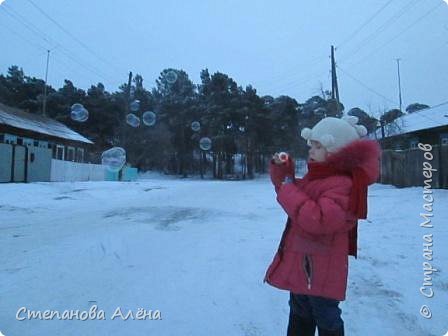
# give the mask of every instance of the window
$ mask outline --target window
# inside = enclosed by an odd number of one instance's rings
[[[84,162],[84,149],[82,148],[77,148],[76,157],[76,161],[79,162]]]
[[[410,149],[417,149],[418,145],[418,139],[414,138],[412,139],[411,139],[409,143],[410,143]]]
[[[7,134],[5,134],[5,142],[11,144],[15,144],[17,140],[17,137],[13,135]]]
[[[33,143],[33,144],[35,147],[39,147],[39,141],[35,140]]]
[[[23,138],[17,138],[17,140],[16,140],[18,145],[23,145]]]
[[[34,145],[33,141],[34,142],[33,140],[28,138],[24,138],[23,140],[23,144],[27,146],[32,146]]]
[[[443,133],[441,134],[440,135],[440,143],[442,146],[447,145],[448,145],[448,133]]]
[[[74,161],[75,159],[75,148],[73,147],[67,147],[67,156],[66,160],[69,161]]]
[[[59,160],[64,160],[64,155],[65,149],[64,151],[64,146],[60,145],[56,145],[56,159]]]
[[[5,142],[5,135],[4,134],[0,134],[0,142]]]

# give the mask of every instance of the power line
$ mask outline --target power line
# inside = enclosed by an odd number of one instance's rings
[[[292,88],[297,88],[301,87],[306,84],[308,84],[311,79],[316,77],[320,78],[329,70],[325,70],[322,74],[321,72],[318,76],[315,75],[317,71],[311,72],[313,73],[307,72],[306,72],[296,79],[288,82],[286,83],[278,83],[274,86],[270,86],[269,89],[273,91],[284,90]]]
[[[37,35],[49,44],[52,44],[60,48],[62,53],[68,58],[69,58],[83,68],[101,78],[107,81],[112,81],[111,78],[107,78],[106,75],[101,73],[98,69],[78,60],[78,59],[72,56],[73,52],[66,48],[61,44],[56,42],[49,37],[34,25],[21,15],[12,9],[4,5],[0,8],[4,9],[7,14],[15,20],[26,27],[30,31]]]
[[[379,9],[367,20],[357,29],[347,38],[342,42],[338,45],[337,44],[336,49],[338,49],[348,42],[354,37],[366,26],[378,15],[389,5],[395,0],[390,0]]]
[[[290,79],[299,79],[303,77],[303,73],[299,74],[298,73],[292,74],[294,72],[290,70],[288,71],[283,73],[279,73],[275,74],[271,77],[260,82],[262,83],[276,81],[287,78]],[[323,63],[327,57],[328,56],[322,56],[320,57],[316,57],[310,60],[309,63],[303,62],[305,63],[299,64],[298,63],[297,67],[301,67],[299,66],[305,67],[308,69],[316,65]]]
[[[368,90],[372,92],[386,100],[394,104],[397,103],[392,100],[393,99],[388,98],[375,90],[371,88],[358,79],[353,76],[346,71],[341,68],[341,67],[337,65],[337,68],[343,72],[346,75],[361,85]]]
[[[402,7],[400,11],[396,13],[385,22],[379,27],[371,34],[363,40],[361,42],[356,49],[347,56],[344,60],[345,61],[349,58],[353,57],[355,55],[365,46],[371,41],[377,37],[382,32],[392,25],[394,21],[395,22],[402,16],[410,9],[417,4],[417,3],[422,0],[415,0],[412,2],[408,3],[403,7]]]
[[[74,40],[86,50],[104,63],[117,69],[117,67],[116,66],[99,55],[82,41],[80,40],[69,31],[65,28],[49,15],[40,7],[35,3],[31,0],[26,0],[44,16],[53,23],[66,34],[69,36]]]
[[[7,25],[3,24],[0,20],[0,25],[4,27],[4,28],[8,30],[13,34],[17,36],[31,45],[40,50],[45,50],[46,53],[47,48],[46,48],[39,44],[25,37]]]
[[[35,34],[40,35],[41,38],[50,45],[55,44],[57,44],[55,42],[51,41],[48,40],[44,33],[34,26],[25,20],[19,18],[22,16],[16,12],[5,4],[1,6],[1,7],[6,14],[15,20],[23,25],[29,30]]]
[[[439,3],[424,14],[418,18],[392,38],[388,40],[383,44],[379,47],[375,49],[366,56],[362,58],[359,62],[358,62],[353,65],[357,65],[374,55],[383,48],[395,40],[426,17],[440,7],[440,6],[444,4],[441,2]]]

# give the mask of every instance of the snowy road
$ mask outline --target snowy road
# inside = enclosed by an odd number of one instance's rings
[[[261,178],[254,181],[232,182],[162,179],[143,180],[133,183],[101,182],[12,184],[0,184],[0,330],[5,336],[48,335],[244,335],[286,335],[288,293],[262,283],[264,273],[275,252],[286,218],[276,201],[268,178]],[[348,335],[420,335],[444,335],[448,328],[448,278],[447,274],[448,242],[448,190],[434,190],[433,228],[421,228],[422,188],[399,189],[377,184],[370,188],[369,219],[360,223],[359,260],[351,259],[347,300],[341,305]],[[34,311],[88,310],[94,305],[104,312],[105,320],[17,320],[16,315],[21,307]],[[432,275],[434,298],[426,298],[418,291],[423,282],[423,234],[432,234],[434,260],[430,263],[439,270]],[[161,320],[111,318],[118,307],[124,313],[131,311],[135,317],[139,308],[160,312]],[[432,310],[432,319],[423,318],[419,311],[424,303]]]

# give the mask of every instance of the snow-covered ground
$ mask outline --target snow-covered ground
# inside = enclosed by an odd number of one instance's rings
[[[165,179],[153,175],[151,179],[131,183],[104,182],[0,184],[0,330],[5,336],[47,335],[195,335],[233,335],[286,335],[288,310],[288,293],[263,284],[263,276],[276,250],[286,217],[278,204],[268,178],[264,177],[251,181],[213,181]],[[448,279],[447,272],[448,250],[448,190],[434,190],[433,228],[420,228],[423,199],[422,188],[398,188],[377,184],[370,188],[369,219],[360,223],[359,236],[359,259],[351,259],[347,299],[341,305],[348,335],[378,336],[417,335],[444,335],[448,330]],[[21,307],[35,311],[89,310],[94,304],[105,313],[105,320],[17,320],[16,315]],[[424,282],[423,234],[432,234],[434,260],[430,263],[439,270],[432,275],[433,298],[426,298],[418,291]],[[139,308],[160,312],[162,320],[110,318],[119,306],[123,314],[130,311],[136,316]],[[432,310],[432,319],[421,317],[420,308],[424,303]]]

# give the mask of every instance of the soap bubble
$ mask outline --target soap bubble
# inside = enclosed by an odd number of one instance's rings
[[[143,122],[144,124],[148,126],[153,126],[156,122],[156,115],[154,112],[150,111],[147,111],[143,113],[143,118],[142,116]]]
[[[205,151],[210,150],[212,146],[212,142],[210,138],[206,137],[204,137],[200,139],[199,144],[200,148]]]
[[[171,70],[167,72],[165,76],[166,79],[169,84],[174,84],[177,80],[178,76],[176,72],[172,70]]]
[[[102,153],[101,157],[102,161],[102,163],[108,170],[112,172],[116,172],[120,171],[126,162],[126,152],[123,148],[119,147],[114,147]]]
[[[199,122],[197,121],[193,121],[191,124],[191,129],[196,132],[198,132],[199,131],[201,126]]]
[[[89,115],[87,109],[85,109],[83,105],[79,103],[76,103],[71,106],[71,114],[70,114],[72,119],[79,122],[84,122],[88,119]]]
[[[140,102],[139,100],[135,100],[130,103],[130,110],[133,112],[135,112],[139,110],[140,106]]]
[[[127,114],[126,119],[127,124],[128,124],[134,128],[139,126],[140,124],[140,119],[135,115],[131,113],[129,114]]]

